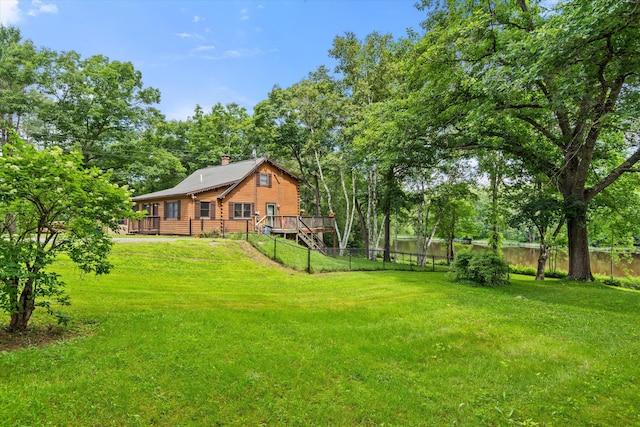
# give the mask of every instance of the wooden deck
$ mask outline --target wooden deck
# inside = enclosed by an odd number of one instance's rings
[[[150,234],[160,234],[160,216],[148,216],[138,220],[130,222],[128,230],[129,233]]]
[[[295,236],[296,242],[302,241],[307,246],[312,249],[325,253],[327,248],[322,235],[324,233],[329,233],[333,234],[333,246],[336,247],[335,228],[335,217],[313,217],[291,216],[277,216],[267,216],[258,221],[256,225],[256,231],[265,234],[273,234],[282,235],[286,238],[289,236]]]
[[[275,216],[264,216],[256,225],[256,230],[261,233],[265,232],[265,227],[269,227],[269,232],[277,234],[293,234],[301,232],[310,233],[335,232],[335,217],[313,217],[291,216],[283,216],[277,215]]]

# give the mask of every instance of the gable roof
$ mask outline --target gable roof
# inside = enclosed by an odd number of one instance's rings
[[[287,174],[296,179],[298,178],[266,158],[258,158],[254,159],[230,163],[226,165],[221,165],[200,169],[191,174],[181,182],[172,188],[138,196],[132,198],[133,201],[137,201],[178,196],[192,195],[205,191],[227,186],[231,186],[228,190],[224,192],[225,195],[234,187],[241,182],[248,176],[252,175],[258,167],[267,162]]]

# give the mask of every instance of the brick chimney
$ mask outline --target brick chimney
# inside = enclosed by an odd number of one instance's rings
[[[230,162],[230,156],[225,154],[226,155],[222,155],[221,161],[221,165],[228,165]]]

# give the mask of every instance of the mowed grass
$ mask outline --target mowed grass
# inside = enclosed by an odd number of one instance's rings
[[[512,277],[513,285],[495,289],[476,288],[454,283],[443,273],[385,271],[306,275],[267,263],[245,242],[195,239],[186,241],[116,244],[111,258],[116,267],[109,277],[82,276],[65,258],[55,266],[67,282],[73,305],[68,309],[87,334],[71,340],[0,355],[0,426],[112,426],[313,425],[324,426],[385,425],[408,426],[479,425],[640,426],[640,292],[593,285],[550,280],[540,284],[525,276]]]
[[[334,252],[334,256],[327,256],[315,251],[310,251],[305,247],[285,239],[269,237],[261,235],[250,235],[249,240],[256,249],[264,255],[289,268],[299,271],[315,273],[319,273],[342,271],[367,271],[386,270],[429,271],[449,271],[449,266],[429,262],[426,266],[417,266],[416,256],[405,254],[394,254],[397,259],[393,262],[384,262],[379,251],[379,258],[373,261],[367,259],[363,250],[351,252],[347,248],[341,257],[338,252]]]

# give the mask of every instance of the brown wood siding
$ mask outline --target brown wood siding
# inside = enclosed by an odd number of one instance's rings
[[[222,199],[217,198],[230,187],[221,188],[196,194],[194,199],[188,196],[163,198],[138,202],[140,209],[143,204],[158,203],[159,207],[160,228],[159,233],[169,235],[196,235],[202,230],[209,232],[215,229],[225,233],[245,232],[247,227],[246,219],[233,220],[233,213],[228,211],[231,203],[251,203],[260,214],[249,219],[249,232],[253,232],[255,223],[266,215],[266,203],[276,203],[276,215],[293,216],[299,216],[299,182],[295,179],[268,163],[264,163],[254,172],[271,174],[270,180],[271,186],[259,187],[256,183],[256,175],[252,174],[236,187]],[[180,201],[180,219],[164,219],[164,202]],[[211,201],[210,211],[213,218],[207,219],[196,219],[196,202]]]
[[[269,164],[265,163],[260,166],[256,173],[266,173],[271,174],[271,187],[265,186],[257,186],[258,180],[257,176],[248,177],[226,196],[221,206],[221,218],[233,218],[233,214],[229,210],[230,203],[252,203],[259,214],[252,219],[252,224],[266,215],[266,203],[272,203],[276,204],[276,215],[299,216],[299,185],[298,181]]]

